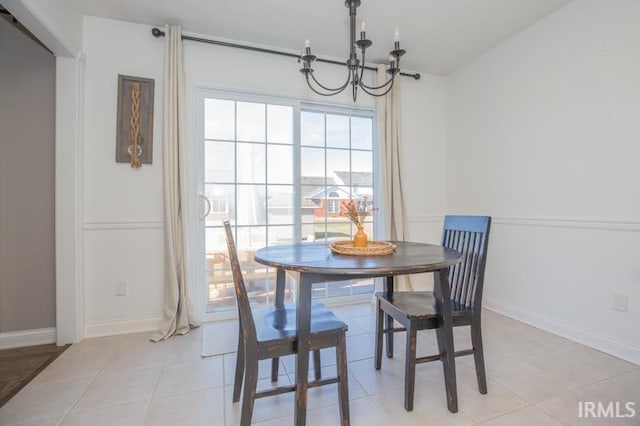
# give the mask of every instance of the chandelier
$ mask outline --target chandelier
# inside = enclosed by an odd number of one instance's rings
[[[366,49],[372,45],[372,41],[366,38],[365,27],[365,22],[362,20],[360,38],[356,41],[356,11],[362,0],[345,0],[345,6],[349,8],[350,26],[350,53],[347,62],[347,79],[341,86],[334,88],[327,87],[318,81],[315,76],[312,64],[317,58],[311,51],[310,40],[306,40],[303,54],[299,59],[303,66],[300,70],[304,75],[309,88],[314,92],[323,96],[332,96],[341,93],[351,84],[353,101],[356,101],[358,87],[371,96],[383,96],[390,92],[393,87],[396,76],[400,73],[400,58],[407,52],[400,48],[399,35],[396,29],[393,50],[389,52],[389,66],[386,71],[390,76],[385,83],[378,86],[370,86],[364,83],[362,78],[365,70],[365,57]],[[356,49],[360,49],[360,60],[358,56]]]

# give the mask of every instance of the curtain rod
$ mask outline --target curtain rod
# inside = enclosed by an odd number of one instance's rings
[[[257,47],[204,38],[182,35],[182,40],[194,41],[242,49],[291,57],[298,59],[301,57],[298,54],[277,50]],[[315,61],[344,66],[346,63],[333,60],[318,58]],[[151,31],[153,36],[158,37],[165,36],[165,32],[155,27]],[[415,74],[400,72],[400,76],[411,77],[418,81],[421,76],[419,73],[415,73]],[[373,71],[377,71],[377,68],[369,66],[364,66],[365,69]]]

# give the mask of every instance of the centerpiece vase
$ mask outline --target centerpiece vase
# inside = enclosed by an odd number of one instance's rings
[[[366,248],[368,239],[367,234],[363,231],[363,226],[357,225],[358,229],[354,236],[353,243],[354,247],[361,248]]]

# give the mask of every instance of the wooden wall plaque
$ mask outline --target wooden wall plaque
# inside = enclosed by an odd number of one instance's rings
[[[138,167],[142,164],[152,164],[153,144],[153,115],[154,93],[154,79],[118,75],[117,127],[116,142],[116,162],[124,162],[129,163],[134,167]],[[133,145],[137,146],[137,158],[132,159]],[[138,135],[134,145],[133,141],[134,135]]]

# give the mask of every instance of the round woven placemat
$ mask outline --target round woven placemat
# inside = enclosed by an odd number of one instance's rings
[[[338,241],[328,244],[327,245],[331,251],[337,254],[347,255],[366,256],[388,255],[393,253],[396,247],[395,244],[384,241],[368,241],[367,247],[354,247],[353,241],[349,240],[350,241]]]

